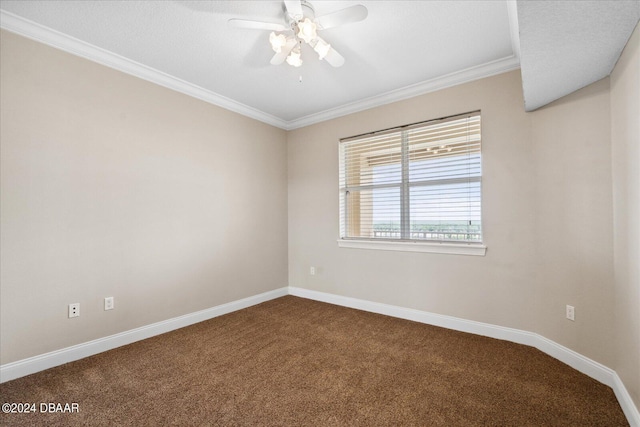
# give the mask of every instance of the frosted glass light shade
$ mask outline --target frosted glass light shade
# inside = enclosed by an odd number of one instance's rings
[[[298,52],[293,52],[293,50],[287,58],[286,61],[289,65],[291,65],[295,67],[299,67],[302,65],[301,54]]]
[[[327,54],[331,48],[331,45],[327,43],[323,40],[322,39],[318,39],[317,43],[315,44],[314,49],[318,54],[320,60],[324,59],[324,58]]]
[[[308,43],[309,43],[317,37],[317,31],[316,24],[309,19],[310,18],[306,18],[298,23],[298,28],[299,30],[297,36],[301,39]]]
[[[282,47],[284,47],[286,43],[286,38],[283,34],[279,34],[279,35],[274,32],[271,32],[269,39],[270,42],[273,50],[277,53],[281,53]]]

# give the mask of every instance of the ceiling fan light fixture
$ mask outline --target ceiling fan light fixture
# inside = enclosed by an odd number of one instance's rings
[[[317,38],[317,27],[315,23],[308,18],[306,18],[298,23],[298,32],[297,36],[303,40],[307,43],[311,43],[311,41]]]
[[[286,62],[290,65],[296,67],[300,67],[302,64],[301,53],[298,51],[292,51],[286,59]]]
[[[286,37],[282,34],[276,34],[275,32],[271,32],[269,39],[271,45],[273,50],[277,53],[281,53],[282,49],[286,44]]]
[[[318,32],[327,29],[364,20],[368,14],[367,8],[362,5],[353,5],[340,10],[316,17],[314,8],[308,0],[284,0],[284,25],[280,23],[255,21],[234,18],[227,21],[231,27],[270,31],[269,40],[272,49],[275,53],[269,62],[273,65],[279,65],[285,62],[296,68],[302,66],[301,51],[302,43],[306,43],[318,54],[319,58],[335,68],[343,66],[346,59],[328,43],[318,36]]]
[[[323,40],[319,38],[313,47],[313,48],[319,56],[320,60],[324,59],[326,55],[327,55],[331,48],[331,45],[327,43]]]

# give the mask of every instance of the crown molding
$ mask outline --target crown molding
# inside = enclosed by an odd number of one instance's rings
[[[425,81],[381,94],[318,113],[299,118],[288,122],[287,130],[291,130],[373,108],[454,86],[480,79],[503,73],[520,68],[519,60],[515,55],[511,56]]]
[[[520,47],[519,26],[517,10],[517,4],[516,0],[508,0],[507,3],[507,8],[509,20],[510,33],[512,48],[515,56],[519,59],[520,57]]]
[[[507,57],[412,85],[289,121],[277,117],[167,74],[108,51],[6,11],[0,9],[0,28],[103,65],[220,107],[288,131],[354,113],[421,95],[520,68],[518,53]]]
[[[126,58],[29,20],[4,10],[0,10],[0,28],[89,60],[195,98],[282,129],[286,129],[288,123],[284,120],[233,100],[165,73]]]

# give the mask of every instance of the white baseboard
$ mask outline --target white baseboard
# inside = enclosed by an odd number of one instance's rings
[[[295,287],[289,287],[289,294],[300,297],[389,316],[474,334],[531,346],[557,359],[588,376],[595,379],[612,388],[631,427],[640,427],[640,414],[631,397],[616,372],[609,368],[555,342],[535,333],[443,315],[364,300]]]
[[[328,303],[455,330],[532,346],[612,388],[631,427],[640,427],[640,414],[631,397],[616,372],[605,366],[535,333],[412,309],[295,287],[285,287],[207,309],[163,321],[70,347],[0,366],[0,383],[14,379],[77,360],[141,340],[148,338],[287,295],[291,295]]]
[[[614,383],[612,388],[621,407],[631,427],[640,427],[640,411],[633,401],[624,384],[615,371],[614,373]]]
[[[288,287],[278,289],[181,316],[84,343],[6,364],[0,366],[0,383],[4,382],[77,360],[141,340],[148,338],[226,314],[264,302],[273,299],[284,296],[288,294]]]

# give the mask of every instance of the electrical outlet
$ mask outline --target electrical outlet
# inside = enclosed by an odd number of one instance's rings
[[[80,315],[80,304],[78,303],[72,303],[74,304],[69,304],[68,309],[68,317],[70,318],[79,317]]]
[[[316,268],[312,266],[310,268],[310,275],[312,275],[312,276],[316,274]]]
[[[575,307],[570,305],[566,305],[566,318],[570,320],[575,321]]]
[[[104,310],[110,310],[114,309],[114,297],[108,297],[104,298]]]

